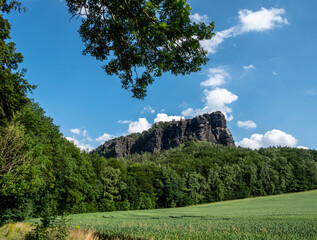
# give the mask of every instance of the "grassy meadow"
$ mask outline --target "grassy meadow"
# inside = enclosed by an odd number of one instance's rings
[[[183,239],[277,239],[317,239],[317,190],[313,191],[287,194],[230,201],[213,203],[181,208],[116,212],[109,212],[85,214],[69,215],[68,219],[72,228],[69,239],[97,240],[108,239],[119,240],[126,239]],[[8,224],[0,229],[0,239],[13,240],[24,239],[25,232],[31,230],[30,222],[35,223],[39,219],[33,219],[27,223]]]
[[[200,205],[182,208],[136,211],[99,213],[74,215],[70,216],[71,222],[81,228],[92,228],[101,233],[107,239],[207,239],[317,239],[317,190],[307,192],[287,194],[230,201]]]

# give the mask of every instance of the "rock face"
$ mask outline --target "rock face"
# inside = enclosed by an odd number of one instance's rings
[[[116,138],[106,142],[93,151],[108,158],[113,157],[119,158],[135,153],[160,151],[179,146],[187,140],[190,141],[194,140],[205,141],[217,144],[221,144],[227,146],[235,146],[233,138],[230,131],[227,127],[225,116],[220,111],[209,114],[206,114],[198,116],[192,119],[183,119],[179,121],[166,122],[162,122],[154,124],[151,129],[140,134],[132,134],[128,136]]]

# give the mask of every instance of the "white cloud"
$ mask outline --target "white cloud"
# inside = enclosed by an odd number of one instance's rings
[[[252,65],[244,66],[242,67],[246,70],[255,69],[254,65],[250,64]]]
[[[132,122],[129,124],[128,133],[135,133],[142,132],[148,130],[151,126],[151,125],[147,120],[146,118],[139,118],[139,120],[134,122]]]
[[[296,148],[300,149],[309,150],[309,148],[304,146],[299,146]]]
[[[107,133],[105,133],[94,140],[98,141],[96,142],[103,143],[111,139],[112,137],[113,139],[113,136]]]
[[[77,147],[79,145],[79,141],[77,139],[70,137],[66,137],[67,140],[71,142],[73,142]]]
[[[154,120],[155,123],[160,122],[169,122],[173,120],[179,121],[179,119],[180,121],[182,117],[180,116],[168,116],[167,114],[163,113],[158,113],[156,118]]]
[[[272,130],[267,132],[263,135],[264,134],[254,134],[249,138],[245,138],[244,137],[242,141],[236,143],[237,146],[239,146],[252,149],[258,149],[262,147],[279,146],[284,146],[295,147],[298,141],[295,137],[280,130],[274,129]]]
[[[214,36],[210,39],[201,41],[201,44],[204,49],[209,53],[213,53],[212,54],[216,53],[216,51],[218,47],[225,39],[230,38],[236,36],[238,31],[236,26],[233,27],[219,32],[216,32]]]
[[[213,90],[204,90],[206,105],[204,109],[208,111],[208,112],[219,111],[217,110],[222,111],[226,113],[231,113],[232,109],[226,105],[230,104],[238,99],[238,96],[237,96],[226,89],[218,88],[217,88]]]
[[[272,72],[273,75],[276,76],[277,76],[277,73],[276,72]]]
[[[287,19],[282,17],[285,13],[285,9],[277,9],[275,8],[267,9],[262,6],[261,10],[253,12],[253,11],[245,9],[239,11],[238,14],[239,23],[232,27],[215,33],[215,35],[209,40],[205,40],[201,41],[201,44],[204,49],[210,53],[214,54],[219,46],[225,39],[238,36],[244,33],[255,31],[253,32],[264,32],[283,25],[288,23]]]
[[[256,123],[253,122],[253,121],[247,120],[249,121],[239,121],[237,122],[237,126],[241,128],[247,128],[245,129],[255,128],[257,127]]]
[[[216,68],[212,68],[208,69],[208,78],[207,80],[202,82],[200,85],[206,87],[215,87],[220,86],[226,83],[226,79],[230,78],[230,74],[228,73],[224,67],[220,67]]]
[[[187,109],[183,111],[182,110],[182,115],[186,117],[193,117],[197,115],[199,115],[202,110],[200,109],[198,109],[194,110],[193,108],[189,108]]]
[[[76,128],[74,129],[70,129],[70,132],[77,135],[80,135],[81,133],[80,129]]]
[[[262,147],[264,147],[262,143],[263,137],[263,135],[261,134],[254,134],[249,138],[243,138],[243,140],[239,142],[236,142],[236,145],[239,146],[246,148],[254,149],[258,149]]]
[[[201,108],[195,109],[189,108],[183,111],[181,115],[186,116],[192,117],[206,113],[211,113],[217,111],[221,111],[227,114],[232,112],[232,109],[228,106],[226,105],[230,104],[238,99],[238,96],[237,96],[226,89],[220,88],[214,88],[216,89],[209,90],[205,89],[204,92],[205,97],[204,98],[205,105],[204,108],[200,109]],[[233,120],[232,116],[227,116],[227,120]]]
[[[124,124],[128,124],[132,122],[131,120],[118,120],[118,123]]]
[[[234,118],[232,115],[228,116],[226,115],[228,114],[224,113],[225,117],[228,122],[232,121]]]
[[[252,31],[261,32],[273,29],[273,28],[281,26],[284,24],[288,24],[288,22],[286,18],[282,18],[282,15],[286,14],[284,9],[280,9],[272,8],[270,10],[263,7],[262,7],[260,11],[257,11],[253,12],[250,10],[244,9],[239,11],[239,18],[241,26],[241,33],[248,32]]]
[[[148,106],[144,107],[142,113],[146,111],[152,114],[156,112],[155,111],[149,104]]]
[[[217,87],[226,83],[226,79],[230,79],[230,75],[225,68],[220,66],[220,67],[208,69],[208,79],[202,82],[200,86],[209,87],[213,88],[210,90],[206,89],[203,91],[204,95],[203,99],[204,107],[195,109],[191,108],[188,108],[182,111],[182,115],[186,117],[192,117],[206,113],[211,113],[217,111],[222,111],[226,117],[227,121],[233,120],[233,115],[227,115],[233,111],[228,105],[237,100],[238,96],[223,88]]]
[[[207,15],[201,15],[197,13],[193,14],[189,16],[192,22],[200,23],[202,22],[206,23],[210,20],[209,19]]]
[[[66,139],[72,142],[79,148],[82,150],[88,151],[92,150],[94,145],[99,144],[113,138],[113,136],[109,134],[104,134],[95,139],[91,138],[88,134],[88,131],[84,129],[85,130],[81,130],[77,128],[73,129],[71,129],[70,132],[77,135],[76,137],[66,137]]]
[[[77,138],[66,137],[67,140],[73,143],[80,149],[84,151],[90,151],[94,148],[91,145],[87,144],[84,143],[76,139]]]

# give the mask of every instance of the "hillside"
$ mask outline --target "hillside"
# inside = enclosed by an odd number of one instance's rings
[[[132,134],[125,137],[120,137],[106,142],[93,151],[98,154],[107,158],[114,157],[118,158],[130,155],[136,153],[148,152],[152,153],[173,148],[178,146],[186,141],[191,141],[195,140],[202,141],[229,146],[235,146],[233,138],[229,129],[227,128],[226,119],[222,112],[218,111],[210,114],[206,114],[198,116],[192,119],[183,119],[179,121],[163,122],[156,123],[151,129],[140,134]]]

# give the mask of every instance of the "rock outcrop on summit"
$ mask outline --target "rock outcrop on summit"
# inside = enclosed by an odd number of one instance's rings
[[[132,134],[125,137],[121,137],[107,141],[93,151],[107,158],[113,157],[120,158],[134,153],[151,152],[157,152],[178,146],[186,141],[192,141],[196,140],[201,141],[205,141],[217,144],[221,144],[227,146],[235,146],[231,132],[227,127],[226,120],[224,114],[219,111],[213,113],[201,115],[191,119],[183,119],[179,121],[165,122],[155,123],[149,130],[139,134]]]

